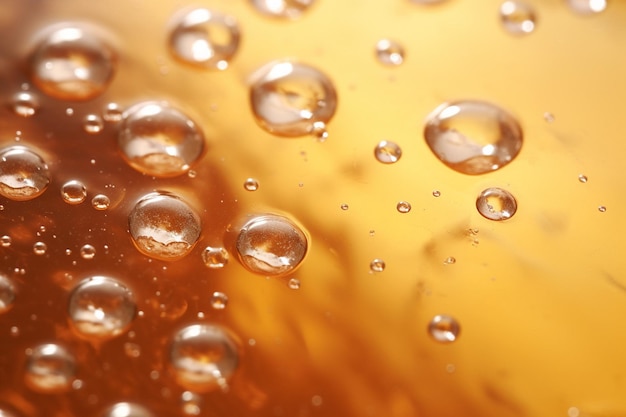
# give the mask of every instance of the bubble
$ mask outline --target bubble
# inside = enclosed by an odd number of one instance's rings
[[[599,206],[598,209],[600,212],[604,212],[603,213],[607,211],[607,208],[604,206]]]
[[[517,121],[509,114],[502,109],[490,103],[479,101],[459,101],[441,105],[428,117],[424,132],[425,139],[432,152],[447,166],[463,174],[475,175],[488,173],[499,169],[511,162],[518,154],[522,145],[522,131]]]
[[[212,308],[216,310],[221,310],[225,309],[228,303],[228,299],[227,295],[222,292],[214,292],[211,297],[210,302]]]
[[[349,205],[344,203],[340,205],[341,210],[345,211],[349,209]]]
[[[204,8],[197,8],[176,16],[173,21],[173,28],[169,36],[169,45],[170,51],[175,58],[187,64],[206,69],[216,69],[223,70],[227,68],[230,61],[238,50],[240,39],[240,33],[238,23],[233,17],[214,12]]]
[[[58,99],[67,100],[89,100],[101,94],[107,87],[113,77],[115,61],[114,52],[94,34],[81,28],[71,26],[55,30],[39,43],[32,57],[31,68],[33,82],[45,93]]]
[[[434,190],[432,193],[433,196],[435,197],[439,197],[441,196],[441,192],[438,190]]]
[[[382,272],[385,270],[386,266],[384,260],[376,258],[377,259],[373,259],[370,263],[370,271],[373,272]]]
[[[98,194],[93,197],[91,201],[92,205],[93,208],[100,211],[107,210],[110,206],[110,198],[107,196],[103,194]]]
[[[101,417],[154,417],[154,415],[144,407],[133,403],[124,402],[115,404],[106,410],[102,413]]]
[[[16,289],[13,283],[9,278],[5,276],[0,274],[0,314],[6,313],[13,307],[16,296]]]
[[[545,121],[548,123],[552,123],[555,121],[555,117],[552,113],[548,112],[545,112],[543,116]]]
[[[211,269],[220,269],[225,267],[229,260],[229,255],[225,248],[219,247],[215,247],[207,246],[202,253],[202,259],[205,265],[206,266]]]
[[[201,324],[192,324],[178,331],[171,342],[169,356],[171,365],[174,371],[177,383],[184,388],[194,392],[207,392],[219,388],[226,389],[228,382],[238,366],[239,358],[238,345],[234,338],[223,328],[215,325]]]
[[[81,182],[77,180],[72,180],[67,182],[63,185],[61,189],[61,193],[63,200],[67,203],[72,205],[81,204],[85,200],[87,195],[87,191],[85,185]]]
[[[307,252],[308,246],[308,239],[304,232],[295,224],[285,217],[271,214],[255,216],[245,224],[240,231],[236,243],[236,247],[239,258],[244,267],[254,273],[273,276],[281,275],[292,272],[301,264]]]
[[[512,194],[507,191],[500,188],[488,188],[480,193],[476,201],[476,206],[480,214],[487,219],[498,221],[509,219],[514,215],[517,209],[517,203]]]
[[[248,191],[255,191],[258,189],[259,185],[258,181],[252,178],[248,178],[244,183],[244,188]]]
[[[11,105],[13,111],[16,115],[24,117],[30,117],[36,114],[40,106],[38,99],[34,95],[29,92],[20,92],[14,95]]]
[[[45,254],[47,250],[47,245],[43,242],[36,242],[33,246],[33,253],[40,256]]]
[[[257,11],[269,16],[281,18],[296,19],[300,17],[314,2],[314,0],[250,0],[253,6]]]
[[[47,165],[41,157],[29,149],[21,146],[14,146],[0,150],[0,195],[15,201],[24,201],[33,199],[41,195],[47,188],[50,182],[50,174]]]
[[[124,351],[126,355],[127,356],[131,358],[137,358],[141,356],[141,349],[140,345],[130,342],[128,342],[124,344]]]
[[[81,281],[72,291],[69,298],[68,311],[70,324],[81,336],[103,340],[116,337],[128,330],[136,315],[137,309],[132,293],[126,286],[114,279],[103,276],[94,276]]]
[[[607,6],[607,0],[566,0],[571,10],[579,14],[585,15],[589,15],[599,13],[605,10]]]
[[[455,258],[451,256],[449,257],[448,257],[443,261],[444,265],[452,265],[456,263],[456,258]]]
[[[506,31],[512,34],[517,35],[529,34],[535,30],[536,24],[536,16],[532,7],[527,4],[520,1],[505,1],[500,8],[500,19]]]
[[[374,154],[376,159],[380,162],[386,164],[392,164],[396,162],[401,158],[402,154],[402,150],[399,145],[393,142],[384,140],[377,144],[374,150]]]
[[[189,207],[187,203],[175,195],[164,192],[155,192],[147,195],[140,199],[129,215],[129,227],[131,236],[136,247],[143,254],[156,259],[172,261],[186,256],[192,249],[199,238],[201,231],[201,224],[199,216]]]
[[[204,137],[203,133],[197,124],[181,111],[164,102],[148,101],[134,105],[125,112],[118,138],[118,143],[124,158],[133,168],[142,173],[158,177],[170,177],[184,174],[190,169],[190,165],[198,160],[204,150]]]
[[[95,247],[89,244],[84,244],[80,249],[80,257],[86,260],[89,260],[94,258],[96,254],[96,250]]]
[[[295,137],[313,134],[319,139],[326,139],[326,125],[334,115],[337,103],[337,97],[335,89],[330,79],[320,71],[308,65],[288,60],[270,62],[258,70],[253,76],[250,92],[250,96],[253,113],[259,125],[270,133],[285,137]]]
[[[588,179],[588,177],[587,176],[583,174],[579,174],[578,177],[579,182],[583,183],[587,183]]]
[[[387,39],[382,39],[377,42],[376,47],[376,56],[379,62],[385,65],[390,66],[397,66],[401,65],[404,61],[405,51],[402,45],[395,41]]]
[[[453,342],[458,338],[460,331],[460,324],[453,318],[446,315],[436,315],[430,322],[428,326],[428,331],[431,337],[436,341],[442,343],[449,343]]]
[[[25,368],[25,381],[30,388],[38,392],[45,393],[56,393],[63,392],[70,389],[75,376],[76,363],[72,354],[62,346],[55,344],[43,344],[27,350],[27,356]]]
[[[398,212],[403,213],[407,213],[411,211],[411,204],[405,201],[401,201],[399,202],[398,202],[396,207]]]
[[[88,114],[90,115],[85,116],[83,123],[83,128],[86,133],[93,134],[97,134],[102,131],[104,127],[104,123],[101,117],[97,115],[93,114]]]
[[[193,393],[189,391],[184,391],[181,396],[181,404],[182,412],[186,415],[200,415],[202,408],[202,397],[196,393]]]
[[[288,287],[291,289],[296,290],[300,289],[301,283],[299,279],[295,278],[291,278],[288,282]]]
[[[104,109],[102,117],[105,122],[112,123],[116,123],[122,121],[123,117],[123,113],[120,107],[117,103],[112,103],[107,104]]]

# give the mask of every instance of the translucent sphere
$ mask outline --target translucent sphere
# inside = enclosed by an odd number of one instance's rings
[[[70,388],[75,376],[75,370],[76,366],[75,359],[71,353],[62,346],[50,343],[37,346],[34,348],[27,350],[27,358],[25,366],[25,381],[29,387],[35,391],[43,393],[57,393],[66,391]]]
[[[41,195],[47,188],[50,182],[50,173],[47,165],[41,157],[26,147],[18,146],[11,146],[11,147],[0,150],[0,195],[15,201],[24,201],[33,199]]]

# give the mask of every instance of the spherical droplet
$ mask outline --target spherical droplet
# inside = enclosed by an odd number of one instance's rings
[[[3,247],[10,247],[12,243],[12,239],[11,237],[7,235],[4,235],[0,237],[0,245]]]
[[[40,256],[45,254],[47,250],[47,245],[43,242],[36,242],[33,246],[33,253]]]
[[[460,324],[453,318],[446,315],[436,315],[430,322],[428,326],[428,331],[431,337],[436,341],[442,343],[449,343],[453,342],[458,338],[460,331]]]
[[[374,155],[377,160],[382,163],[387,164],[392,164],[396,162],[401,158],[402,154],[402,150],[399,145],[393,142],[384,140],[377,144],[374,150]]]
[[[115,61],[114,52],[92,32],[76,27],[65,27],[49,33],[45,39],[39,44],[31,59],[33,82],[44,92],[53,97],[64,100],[89,100],[102,93],[107,87],[113,77]]]
[[[142,173],[158,177],[168,177],[177,176],[185,173],[190,169],[190,165],[197,161],[204,149],[204,135],[200,128],[194,121],[181,111],[163,102],[148,101],[134,105],[125,112],[118,138],[118,143],[124,158],[133,168]]]
[[[588,177],[587,176],[583,174],[579,174],[578,177],[579,182],[584,183],[586,183],[588,181]]]
[[[41,195],[47,188],[50,182],[50,174],[47,165],[41,157],[27,148],[20,146],[14,146],[0,150],[0,195],[15,201],[24,201],[33,199]]]
[[[136,315],[137,309],[132,293],[126,286],[114,279],[102,276],[94,276],[80,282],[72,291],[69,298],[68,312],[70,325],[82,336],[87,338],[108,339],[118,336],[128,330]]]
[[[40,107],[38,99],[30,92],[20,92],[14,95],[11,105],[13,110],[16,115],[24,117],[30,117],[34,115]]]
[[[240,231],[236,243],[236,247],[239,258],[244,267],[252,272],[263,275],[276,276],[292,272],[301,264],[307,252],[308,246],[308,239],[304,232],[294,223],[286,217],[271,214],[255,216],[245,224]]]
[[[397,66],[401,65],[404,61],[405,53],[403,46],[399,43],[395,41],[387,39],[382,39],[377,42],[376,47],[376,56],[379,62],[385,65],[390,66]]]
[[[255,191],[258,189],[259,185],[258,181],[252,178],[248,178],[244,183],[244,188],[248,191]]]
[[[0,275],[0,314],[6,313],[13,307],[16,296],[16,289],[12,281],[7,277],[3,275]]]
[[[300,289],[301,285],[301,283],[299,279],[295,278],[291,278],[288,282],[288,287],[291,289],[296,290]]]
[[[59,393],[70,389],[75,376],[76,363],[72,354],[62,346],[55,344],[43,344],[27,350],[27,356],[25,368],[25,381],[30,388],[38,392],[45,393]]]
[[[110,206],[110,201],[109,197],[103,194],[98,194],[93,197],[91,201],[92,205],[93,208],[100,211],[107,210]]]
[[[515,35],[519,35],[528,34],[534,31],[536,26],[536,16],[533,8],[527,4],[520,1],[505,1],[500,8],[500,18],[504,28],[508,32]]]
[[[88,114],[90,115],[85,116],[83,123],[83,128],[86,133],[93,134],[97,134],[101,132],[104,127],[104,123],[101,117],[97,115],[93,114]]]
[[[101,417],[154,417],[154,414],[144,407],[137,404],[131,403],[123,402],[115,404],[104,411],[101,415]]]
[[[334,115],[337,103],[337,97],[335,89],[330,79],[320,71],[308,65],[288,60],[282,60],[269,63],[258,70],[254,76],[250,90],[250,96],[253,113],[259,125],[270,133],[280,136],[289,137],[295,137],[313,134],[319,139],[324,139],[326,131],[325,127]]]
[[[345,203],[342,203],[340,206],[341,210],[345,211],[349,209],[349,205]]]
[[[507,191],[497,187],[486,189],[480,193],[476,201],[476,206],[480,214],[487,219],[498,221],[509,219],[514,215],[517,209],[517,202],[513,195]]]
[[[452,265],[456,263],[456,258],[455,258],[451,256],[449,257],[448,257],[443,261],[444,265]]]
[[[225,309],[228,303],[228,299],[227,295],[222,292],[214,292],[211,297],[210,302],[212,308],[216,310],[221,310]]]
[[[386,265],[384,261],[384,260],[376,258],[377,259],[373,259],[370,263],[370,271],[375,272],[383,272],[385,269]]]
[[[403,213],[407,213],[411,211],[411,204],[405,201],[401,201],[399,202],[398,202],[396,207],[398,212]]]
[[[61,193],[63,200],[67,203],[72,205],[81,204],[85,200],[87,195],[87,191],[85,185],[81,182],[77,180],[72,180],[67,182],[63,185],[61,189]]]
[[[88,260],[92,259],[96,256],[96,251],[95,247],[89,244],[84,244],[80,249],[80,254],[81,258]]]
[[[225,248],[219,247],[215,247],[207,246],[202,253],[202,259],[205,265],[206,266],[211,269],[220,269],[226,266],[229,260],[229,255]]]
[[[605,10],[607,6],[607,0],[566,0],[571,10],[579,14],[585,15],[589,15],[599,13]]]
[[[201,224],[199,216],[192,210],[187,203],[175,195],[163,192],[156,192],[144,196],[135,206],[129,216],[129,227],[131,236],[135,245],[140,252],[152,258],[171,261],[179,259],[188,254],[196,243],[201,233]]]
[[[250,0],[254,8],[258,11],[266,15],[279,18],[298,19],[314,2],[314,0]]]
[[[180,61],[200,68],[224,70],[239,48],[240,35],[239,26],[233,17],[225,15],[203,8],[196,8],[191,10],[186,10],[182,13],[174,17],[169,38],[169,48],[173,56]]]
[[[488,173],[499,169],[511,162],[518,154],[522,145],[522,130],[516,119],[501,108],[489,103],[480,101],[460,101],[441,105],[428,117],[424,132],[425,139],[432,152],[447,166],[463,174],[475,175]]]
[[[599,206],[598,209],[600,212],[604,212],[603,213],[607,211],[607,208],[604,206]]]
[[[175,373],[176,380],[179,385],[194,392],[207,392],[219,388],[225,389],[229,380],[236,370],[239,360],[239,353],[237,343],[231,334],[223,328],[218,326],[205,324],[194,324],[186,327],[177,332],[171,342],[169,356],[171,365]]]
[[[102,117],[105,122],[114,123],[122,121],[123,117],[123,113],[119,105],[116,103],[111,102],[106,105]]]
[[[441,196],[441,192],[438,190],[434,190],[432,193],[433,196],[435,197],[439,197]]]

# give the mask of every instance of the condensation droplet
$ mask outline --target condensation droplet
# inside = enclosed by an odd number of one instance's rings
[[[515,35],[521,35],[528,34],[534,31],[536,27],[536,15],[532,7],[527,4],[520,1],[505,1],[500,8],[500,15],[501,21],[506,31]]]
[[[24,117],[30,117],[36,114],[40,106],[39,101],[32,93],[28,92],[20,92],[14,95],[11,105],[13,111],[16,115]]]
[[[101,117],[94,114],[90,114],[84,117],[83,124],[83,128],[86,133],[93,134],[97,134],[102,131],[104,127],[104,123]]]
[[[308,65],[288,60],[272,62],[262,67],[253,75],[250,90],[251,106],[255,117],[259,125],[270,133],[280,136],[289,137],[297,137],[312,134],[322,141],[327,135],[326,126],[334,115],[337,103],[337,95],[331,80],[324,74],[318,70]]]
[[[199,394],[188,391],[184,391],[181,396],[181,406],[183,414],[188,415],[200,415],[202,408],[203,401],[201,396]]]
[[[31,59],[33,82],[45,93],[58,99],[67,100],[88,100],[97,96],[105,90],[113,77],[115,62],[115,57],[113,51],[91,31],[76,27],[65,27],[48,34],[38,46]]]
[[[221,310],[225,309],[228,303],[228,299],[227,295],[222,292],[217,292],[217,291],[212,294],[210,301],[211,307],[216,310]]]
[[[583,174],[579,174],[578,177],[579,182],[583,183],[587,183],[588,182],[588,178],[587,176]]]
[[[453,318],[446,315],[436,315],[430,322],[428,326],[428,332],[435,341],[442,343],[449,343],[453,342],[458,338],[460,331],[460,324]]]
[[[386,267],[386,263],[381,259],[375,258],[377,259],[373,259],[370,263],[370,271],[375,272],[382,272],[384,271]]]
[[[248,191],[254,191],[258,190],[259,185],[258,181],[252,178],[249,178],[245,180],[244,184],[244,188]]]
[[[206,266],[211,269],[220,269],[226,266],[229,260],[229,255],[225,248],[219,247],[215,247],[207,246],[202,253],[202,259],[205,265]]]
[[[434,190],[432,193],[433,196],[435,197],[439,197],[441,196],[441,192],[438,190]]]
[[[50,173],[47,165],[41,157],[29,149],[21,146],[14,146],[0,150],[0,195],[15,201],[24,201],[33,199],[41,195],[47,188],[50,182]]]
[[[105,122],[112,123],[116,123],[122,121],[123,117],[123,113],[122,110],[118,104],[113,102],[107,104],[104,109],[102,117]]]
[[[293,272],[302,262],[307,252],[308,246],[308,239],[304,232],[294,223],[286,217],[272,214],[267,214],[254,217],[245,224],[240,231],[236,243],[236,247],[239,258],[244,267],[250,271],[258,274],[275,276]]]
[[[42,242],[36,242],[33,246],[33,253],[40,256],[45,254],[47,251],[47,247],[46,243]]]
[[[379,62],[385,65],[390,66],[397,66],[401,65],[404,61],[405,57],[405,51],[402,45],[395,41],[387,39],[382,39],[377,42],[376,47],[376,56]]]
[[[95,247],[89,244],[84,244],[80,249],[80,254],[81,258],[88,260],[90,260],[94,258],[96,254],[96,250]]]
[[[314,2],[314,0],[250,0],[253,6],[257,11],[269,16],[281,18],[296,19],[300,17]]]
[[[81,182],[77,180],[72,180],[67,182],[62,186],[61,190],[61,194],[63,199],[66,203],[74,205],[81,204],[85,200],[87,195],[87,191],[85,185]]]
[[[118,143],[124,158],[130,166],[142,173],[158,177],[171,177],[184,174],[190,169],[190,165],[197,161],[204,149],[204,135],[201,129],[194,121],[181,111],[164,102],[148,101],[134,105],[125,112],[118,138]]]
[[[104,340],[116,337],[128,330],[137,313],[137,308],[131,292],[125,285],[114,279],[102,276],[94,276],[80,282],[72,291],[69,298],[68,312],[70,325],[82,336]]]
[[[45,393],[58,393],[66,391],[70,388],[75,376],[75,370],[76,366],[75,359],[71,353],[62,346],[55,344],[43,344],[27,350],[27,357],[25,367],[25,381],[30,388],[38,392]]]
[[[200,217],[191,209],[187,203],[180,198],[172,194],[164,192],[155,192],[147,195],[139,200],[129,215],[129,228],[131,236],[135,245],[140,252],[152,258],[170,261],[179,259],[187,255],[195,245],[201,233],[201,226]]]
[[[183,328],[175,334],[171,343],[169,356],[171,365],[175,373],[176,380],[179,385],[193,392],[207,392],[220,388],[224,390],[228,388],[228,382],[238,367],[239,357],[238,344],[230,333],[225,329],[219,326],[204,324],[194,324]]]
[[[396,207],[398,212],[403,213],[403,214],[406,213],[410,212],[412,207],[411,204],[405,201],[401,201],[399,202],[398,202]]]
[[[229,62],[238,50],[240,39],[239,27],[235,18],[203,8],[198,8],[191,10],[186,10],[175,16],[172,22],[173,28],[169,36],[169,45],[170,51],[175,58],[187,64],[206,69],[216,69],[223,70],[227,68]]]
[[[518,154],[521,148],[523,138],[521,128],[516,119],[498,106],[486,102],[466,100],[443,104],[428,116],[424,132],[425,139],[432,152],[445,164],[456,171],[464,174],[475,175],[488,173],[500,169],[512,161]]]
[[[91,201],[92,205],[93,208],[100,211],[107,210],[110,206],[110,198],[107,196],[103,194],[98,194],[93,197]]]
[[[607,0],[566,0],[571,10],[579,14],[586,15],[590,15],[594,14],[599,13],[605,10],[607,6]]]
[[[449,257],[448,257],[443,261],[444,265],[451,265],[456,263],[456,258],[455,258],[451,256]]]
[[[382,163],[387,164],[392,164],[398,162],[402,155],[402,150],[399,145],[393,142],[384,140],[377,144],[374,150],[374,155],[377,160]]]
[[[13,283],[9,278],[5,276],[0,274],[0,314],[8,312],[13,306],[15,301],[16,295],[16,289]]]
[[[123,402],[121,403],[117,403],[105,410],[101,416],[102,417],[154,417],[154,414],[144,407],[133,403]]]
[[[598,209],[600,212],[604,212],[603,213],[607,211],[607,208],[604,206],[599,206]]]
[[[509,219],[514,215],[517,209],[517,202],[513,195],[507,191],[497,187],[486,189],[480,193],[476,201],[476,206],[480,214],[487,219],[498,221]]]
[[[12,242],[12,238],[11,237],[7,235],[4,235],[0,237],[0,244],[1,246],[6,248],[11,246]]]
[[[288,282],[288,287],[291,289],[296,290],[300,289],[301,285],[301,283],[299,279],[295,278],[291,278]]]

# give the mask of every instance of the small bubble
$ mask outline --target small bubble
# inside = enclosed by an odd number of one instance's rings
[[[185,327],[176,333],[170,345],[170,363],[175,373],[176,380],[179,385],[194,392],[207,392],[219,388],[224,390],[228,388],[228,381],[233,375],[238,366],[239,360],[239,353],[238,344],[230,333],[223,328],[215,325],[199,324],[195,324]]]
[[[11,237],[7,235],[4,235],[0,237],[0,244],[1,246],[6,248],[11,246],[12,242],[12,238]]]
[[[82,380],[78,379],[77,379],[73,381],[71,387],[72,385],[72,389],[77,390],[78,390],[82,389],[84,384]]]
[[[74,112],[74,109],[70,107],[66,108],[65,112],[67,116],[73,116]]]
[[[16,296],[16,289],[12,281],[7,277],[3,275],[0,275],[0,314],[6,313],[13,307]]]
[[[403,213],[407,213],[411,211],[411,204],[405,201],[401,201],[399,202],[398,202],[396,207],[398,212]]]
[[[106,410],[102,415],[102,417],[154,417],[154,414],[144,407],[137,404],[125,402],[115,404]]]
[[[87,191],[85,185],[81,182],[77,180],[72,180],[67,182],[62,186],[61,190],[61,194],[63,199],[66,203],[74,205],[81,204],[85,200],[87,195]]]
[[[244,183],[244,188],[248,191],[255,191],[258,189],[259,185],[258,181],[252,178],[248,178]]]
[[[603,213],[607,211],[607,208],[604,206],[599,206],[598,209],[600,212],[604,212]]]
[[[227,295],[222,292],[214,292],[211,297],[210,302],[212,308],[216,310],[221,310],[225,309],[228,303],[228,299]]]
[[[314,3],[314,0],[250,0],[254,8],[261,13],[272,17],[292,19],[300,18],[303,13]]]
[[[581,174],[579,174],[578,177],[579,182],[583,183],[587,183],[588,179],[589,178],[585,175]]]
[[[251,105],[255,118],[261,127],[271,133],[279,136],[290,137],[304,136],[312,133],[319,139],[326,136],[326,126],[335,113],[337,102],[337,97],[335,89],[330,79],[317,69],[305,64],[287,60],[272,62],[262,67],[253,75],[250,90]]]
[[[50,174],[47,165],[41,157],[27,148],[20,146],[14,146],[0,150],[0,195],[15,201],[24,201],[33,199],[41,195],[47,188],[50,182]]]
[[[141,350],[140,345],[130,342],[126,342],[124,345],[124,351],[126,355],[130,358],[136,358],[140,357],[141,353]]]
[[[345,211],[349,209],[349,205],[345,203],[344,203],[340,205],[341,210],[344,210]]]
[[[109,197],[103,194],[98,194],[93,197],[91,201],[92,205],[93,208],[100,211],[107,210],[110,206],[110,201]]]
[[[295,278],[291,278],[288,282],[288,287],[291,289],[296,290],[300,289],[301,283],[299,279]]]
[[[446,265],[451,265],[456,263],[456,258],[452,257],[448,257],[442,262]]]
[[[187,255],[193,248],[200,236],[201,230],[200,217],[180,198],[172,194],[164,192],[149,193],[139,200],[129,215],[129,228],[131,236],[136,247],[143,254],[156,259],[171,261],[179,259]]]
[[[385,65],[392,66],[397,66],[401,65],[404,61],[405,53],[403,46],[399,43],[395,41],[387,39],[382,39],[377,42],[376,47],[376,56],[379,62]]]
[[[174,17],[172,24],[173,28],[169,36],[169,45],[170,51],[175,58],[182,62],[199,68],[224,70],[239,48],[240,36],[239,27],[235,18],[203,8],[197,8],[190,10],[186,10]]]
[[[186,415],[200,415],[202,408],[202,397],[196,393],[193,393],[189,391],[184,391],[181,396],[181,400],[182,412]]]
[[[517,35],[529,34],[535,30],[536,24],[536,15],[532,7],[527,4],[520,1],[505,1],[500,8],[500,15],[501,21],[506,31],[512,34]]]
[[[516,213],[517,207],[517,203],[512,194],[507,191],[500,188],[488,188],[480,193],[476,201],[476,206],[480,214],[487,219],[498,221],[509,219]]]
[[[96,250],[95,247],[89,244],[84,244],[80,249],[80,257],[86,260],[90,260],[94,258],[96,254]]]
[[[45,393],[59,393],[70,389],[75,376],[75,370],[76,366],[74,357],[62,346],[55,344],[44,344],[27,350],[27,356],[25,374],[25,381],[30,388],[38,392]]]
[[[121,108],[117,103],[111,102],[106,105],[104,109],[102,114],[102,118],[105,122],[112,123],[116,123],[122,121],[123,117],[123,112]]]
[[[90,114],[84,117],[83,124],[83,128],[86,133],[93,134],[98,134],[103,130],[104,126],[103,119],[99,116],[94,114]]]
[[[10,335],[13,337],[18,337],[20,335],[20,331],[19,327],[15,326],[12,326],[10,329]]]
[[[377,259],[373,259],[370,263],[370,271],[373,272],[382,272],[384,271],[386,267],[386,263],[381,259],[375,258]]]
[[[589,15],[599,13],[605,10],[607,6],[607,0],[566,0],[571,10],[579,14],[585,15]]]
[[[435,197],[439,197],[441,196],[441,192],[438,190],[434,190],[432,193],[433,196]]]
[[[544,112],[543,119],[548,123],[552,123],[555,121],[555,117],[552,113],[548,112]]]
[[[374,154],[376,159],[380,162],[386,164],[392,164],[398,162],[402,155],[402,150],[399,145],[393,142],[384,140],[377,144],[374,150]]]
[[[47,250],[47,245],[43,242],[36,242],[33,246],[33,253],[40,256],[45,254]]]
[[[314,395],[311,400],[311,404],[316,407],[318,407],[322,405],[323,403],[323,398],[319,395]]]
[[[131,291],[126,286],[114,279],[102,276],[94,276],[79,283],[72,291],[69,298],[68,313],[71,326],[82,336],[90,338],[105,339],[113,338],[125,332],[129,328],[135,317],[137,310]]]
[[[187,173],[188,177],[194,179],[192,178],[196,178],[197,174],[198,173],[194,170],[192,170],[190,169]]]
[[[20,92],[15,94],[12,101],[12,108],[15,114],[19,116],[26,117],[30,117],[36,114],[40,106],[38,99],[34,95],[29,92]]]
[[[428,326],[428,331],[431,337],[436,341],[442,343],[449,343],[453,342],[458,338],[460,331],[460,324],[453,318],[446,315],[436,315],[430,322]]]
[[[207,246],[202,253],[202,259],[205,265],[206,266],[211,269],[220,269],[226,266],[229,260],[229,255],[225,248],[219,247],[215,247]]]

